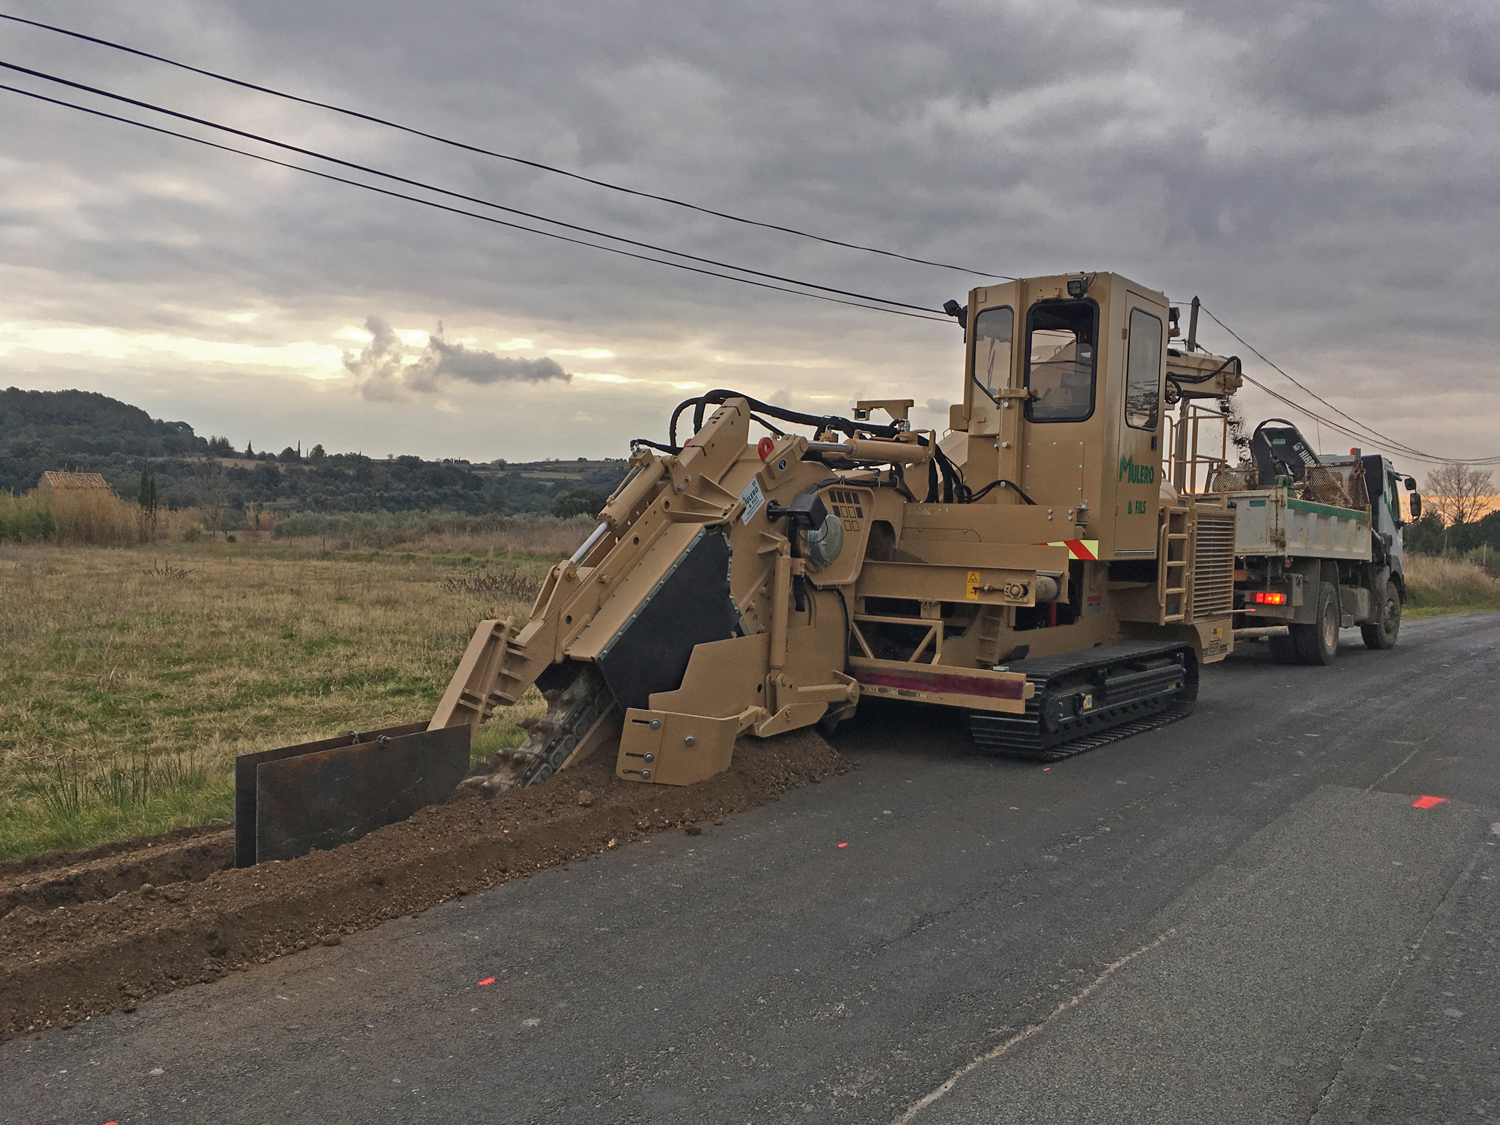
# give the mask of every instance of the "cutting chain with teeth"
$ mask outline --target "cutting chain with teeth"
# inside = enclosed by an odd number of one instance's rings
[[[546,715],[522,720],[519,725],[527,731],[527,739],[515,750],[502,750],[495,757],[491,774],[466,779],[463,788],[491,795],[513,787],[527,787],[547,780],[566,762],[612,705],[612,695],[594,666],[585,666],[565,689],[550,689],[542,695],[549,706]]]

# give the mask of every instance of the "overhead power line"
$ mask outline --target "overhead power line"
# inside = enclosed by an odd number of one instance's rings
[[[942,316],[942,310],[822,285],[703,257],[529,212],[352,161],[182,112],[20,65],[0,60],[2,68],[195,124],[410,186],[569,230],[704,264],[846,297]]]
[[[736,223],[775,231],[843,248],[865,252],[927,266],[984,277],[1016,280],[1005,275],[908,255],[872,246],[837,239],[779,224],[749,218],[696,204],[674,197],[647,192],[522,157],[485,148],[357,110],[279,90],[185,63],[151,52],[58,26],[1,12],[0,19],[37,28],[133,55],[257,92],[390,128],[468,152],[501,160],[572,179],[605,189],[686,209]]]
[[[1200,303],[1200,309],[1221,328],[1252,353],[1298,388],[1335,413],[1360,429],[1387,443],[1393,448],[1405,453],[1416,455],[1421,452],[1377,430],[1346,412],[1320,395],[1280,367],[1222,322],[1215,314]]]
[[[1283,404],[1322,425],[1326,425],[1338,432],[1368,445],[1415,460],[1437,463],[1456,463],[1472,465],[1500,464],[1500,456],[1470,459],[1457,459],[1430,454],[1392,438],[1344,411],[1291,375],[1232,329],[1200,302],[1198,308],[1242,346],[1302,391],[1345,420],[1346,424],[1320,414],[1241,371],[1244,380]],[[1173,305],[1181,305],[1187,302],[1173,299]]]
[[[946,316],[938,317],[833,297],[722,273],[678,262],[663,260],[617,247],[601,245],[551,231],[541,230],[476,212],[295,164],[191,135],[5,84],[0,84],[1,90],[163,135],[177,138],[331,181],[359,188],[381,195],[413,202],[433,209],[475,219],[484,222],[630,258],[706,276],[716,277],[742,284],[877,312],[950,324]]]
[[[1437,464],[1454,463],[1476,466],[1500,464],[1500,455],[1478,458],[1461,458],[1445,457],[1425,452],[1386,435],[1344,411],[1295,378],[1229,327],[1213,313],[1200,303],[1199,309],[1241,345],[1295,386],[1346,421],[1325,417],[1248,375],[1242,375],[1246,381],[1284,404],[1312,419],[1360,442],[1412,459]]]
[[[1393,446],[1315,412],[1246,374],[1241,376],[1249,383],[1291,409],[1356,441],[1402,458],[1436,464],[1449,463],[1451,459]],[[1500,458],[1475,460],[1463,463],[1475,465],[1500,463]]]

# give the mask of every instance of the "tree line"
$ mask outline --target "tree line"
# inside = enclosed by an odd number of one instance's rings
[[[1404,541],[1407,549],[1421,553],[1468,557],[1492,566],[1500,564],[1500,508],[1489,510],[1495,499],[1493,472],[1455,463],[1447,463],[1428,473],[1424,485],[1424,510],[1421,517],[1407,526]]]
[[[138,498],[145,511],[202,508],[213,532],[233,530],[245,524],[246,513],[446,511],[470,516],[510,514],[592,515],[623,477],[627,467],[623,460],[522,463],[474,463],[461,459],[427,460],[412,455],[377,459],[358,453],[329,453],[318,443],[304,453],[299,445],[274,453],[247,445],[241,453],[224,436],[201,437],[188,423],[157,420],[139,408],[95,392],[8,390],[0,391],[0,493],[26,494],[48,470],[100,473],[120,497]]]

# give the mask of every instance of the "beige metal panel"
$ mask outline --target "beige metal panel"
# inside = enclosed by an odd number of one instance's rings
[[[1122,625],[1123,634],[1126,638],[1166,642],[1178,641],[1192,645],[1200,663],[1213,663],[1224,659],[1233,649],[1232,618],[1227,616],[1188,623],[1177,623],[1161,626],[1139,622],[1127,622]]]
[[[1113,443],[1113,427],[1106,427],[1110,390],[1116,378],[1113,369],[1118,348],[1112,347],[1111,330],[1114,315],[1116,276],[1106,273],[1087,275],[1090,282],[1086,297],[1098,304],[1098,338],[1096,342],[1094,412],[1082,422],[1023,422],[1017,481],[1040,506],[1051,509],[1055,522],[1071,526],[1080,505],[1085,505],[1095,524],[1109,507],[1100,497],[1102,464]],[[1025,327],[1031,307],[1038,301],[1067,298],[1068,275],[1025,280],[1023,286],[1025,307],[1018,325],[1018,336],[1023,342],[1020,352],[1025,352]],[[1027,357],[1023,353],[1017,359],[1017,385],[1021,386]],[[1071,532],[1045,536],[1049,539],[1071,538],[1085,533]],[[1097,537],[1092,527],[1086,533],[1091,538]]]
[[[1030,506],[1018,501],[1013,505],[906,504],[903,541],[931,543],[947,540],[998,543],[1045,543],[1080,537],[1076,526],[1059,511],[1050,511],[1043,505]]]
[[[926,563],[866,562],[856,591],[860,596],[1003,605],[1035,605],[1035,571],[1025,570],[939,565]]]
[[[681,558],[683,553],[702,528],[695,524],[671,524],[629,571],[594,614],[584,620],[579,634],[565,650],[565,654],[575,659],[595,660],[646,601],[651,592]],[[564,624],[576,626],[576,621]]]
[[[662,784],[689,785],[721,773],[729,767],[740,726],[739,718],[721,718],[631,708],[626,713],[615,772],[621,778]]]
[[[876,518],[875,489],[861,487],[837,485],[820,490],[819,494],[830,512],[840,518],[844,529],[844,545],[840,556],[828,567],[821,569],[809,567],[808,574],[811,581],[821,586],[847,585],[857,578],[863,561],[871,523]]]
[[[907,548],[923,562],[941,565],[1004,568],[1050,573],[1066,573],[1070,556],[1066,547],[1020,543],[1012,544],[990,543],[969,544],[941,542],[909,543]]]
[[[736,637],[695,646],[681,685],[676,691],[655,693],[648,699],[652,710],[699,714],[724,718],[738,715],[748,707],[768,705],[764,695],[770,636],[763,633],[750,636]]]

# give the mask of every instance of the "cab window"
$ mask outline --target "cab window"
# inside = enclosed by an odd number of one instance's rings
[[[1033,422],[1075,422],[1087,419],[1093,413],[1096,375],[1098,306],[1093,300],[1040,301],[1031,307],[1027,319],[1027,344],[1026,387],[1032,394],[1026,405],[1026,417]]]
[[[1009,385],[1014,333],[1014,311],[1009,305],[981,310],[974,323],[974,380],[992,400],[998,401],[1000,392]]]
[[[1158,422],[1159,412],[1162,350],[1162,320],[1138,307],[1130,314],[1126,380],[1125,417],[1127,425],[1134,428],[1155,431]]]

